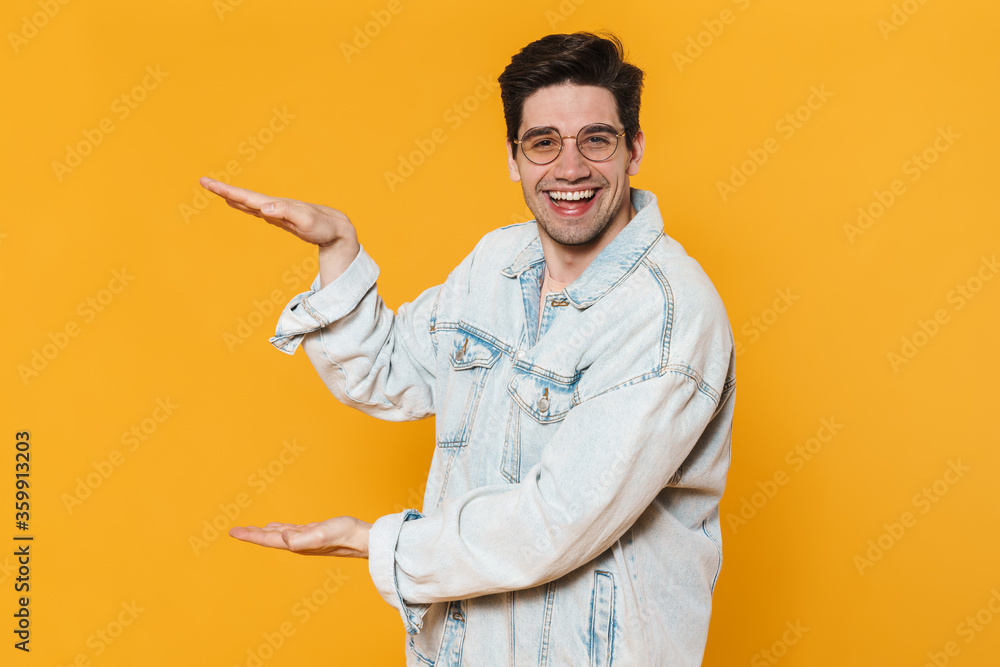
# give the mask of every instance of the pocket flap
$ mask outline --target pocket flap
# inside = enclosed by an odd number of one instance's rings
[[[508,391],[521,408],[537,421],[541,423],[551,423],[561,421],[574,405],[575,385],[560,384],[534,374],[515,372],[508,385]]]
[[[450,360],[452,367],[456,370],[463,370],[476,367],[491,367],[501,355],[502,349],[474,335],[459,331],[457,336],[453,340]]]

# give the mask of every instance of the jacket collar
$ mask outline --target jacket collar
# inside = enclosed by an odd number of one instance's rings
[[[566,288],[569,301],[579,309],[588,308],[632,272],[641,259],[664,232],[664,226],[655,195],[649,191],[631,188],[631,202],[638,213],[598,255],[579,277]],[[506,277],[515,278],[532,266],[545,261],[540,240],[537,234],[531,241],[501,273]]]

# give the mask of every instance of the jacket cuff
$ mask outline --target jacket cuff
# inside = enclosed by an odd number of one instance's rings
[[[369,532],[369,573],[374,584],[379,593],[388,604],[399,611],[406,631],[410,635],[417,634],[422,627],[423,617],[430,605],[426,604],[408,604],[403,601],[399,592],[396,570],[395,555],[396,546],[403,522],[423,517],[417,510],[409,509],[400,513],[383,516],[375,521]]]
[[[298,294],[285,306],[277,322],[275,334],[268,341],[281,351],[291,355],[298,348],[306,334],[326,326],[351,312],[375,283],[379,273],[379,268],[362,246],[356,257],[344,272],[332,282],[321,289],[319,272],[315,278],[309,291]]]

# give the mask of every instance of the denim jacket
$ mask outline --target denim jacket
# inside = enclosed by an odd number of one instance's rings
[[[735,386],[733,337],[721,299],[701,267],[666,233],[655,195],[632,188],[636,216],[565,291],[547,295],[539,313],[544,258],[535,221],[490,231],[445,281],[392,312],[376,293],[377,266],[363,248],[348,269],[331,284],[295,296],[282,312],[271,344],[292,355],[300,343],[330,391],[343,403],[385,420],[412,420],[436,415],[436,443],[422,508],[377,518],[370,531],[369,572],[381,596],[402,614],[408,665],[700,665],[704,653],[714,588],[721,566],[719,503],[728,472]]]

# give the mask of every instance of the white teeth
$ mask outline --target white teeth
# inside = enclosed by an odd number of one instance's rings
[[[594,194],[594,190],[590,189],[588,190],[573,192],[549,191],[549,196],[553,199],[559,199],[573,201],[592,197]]]

